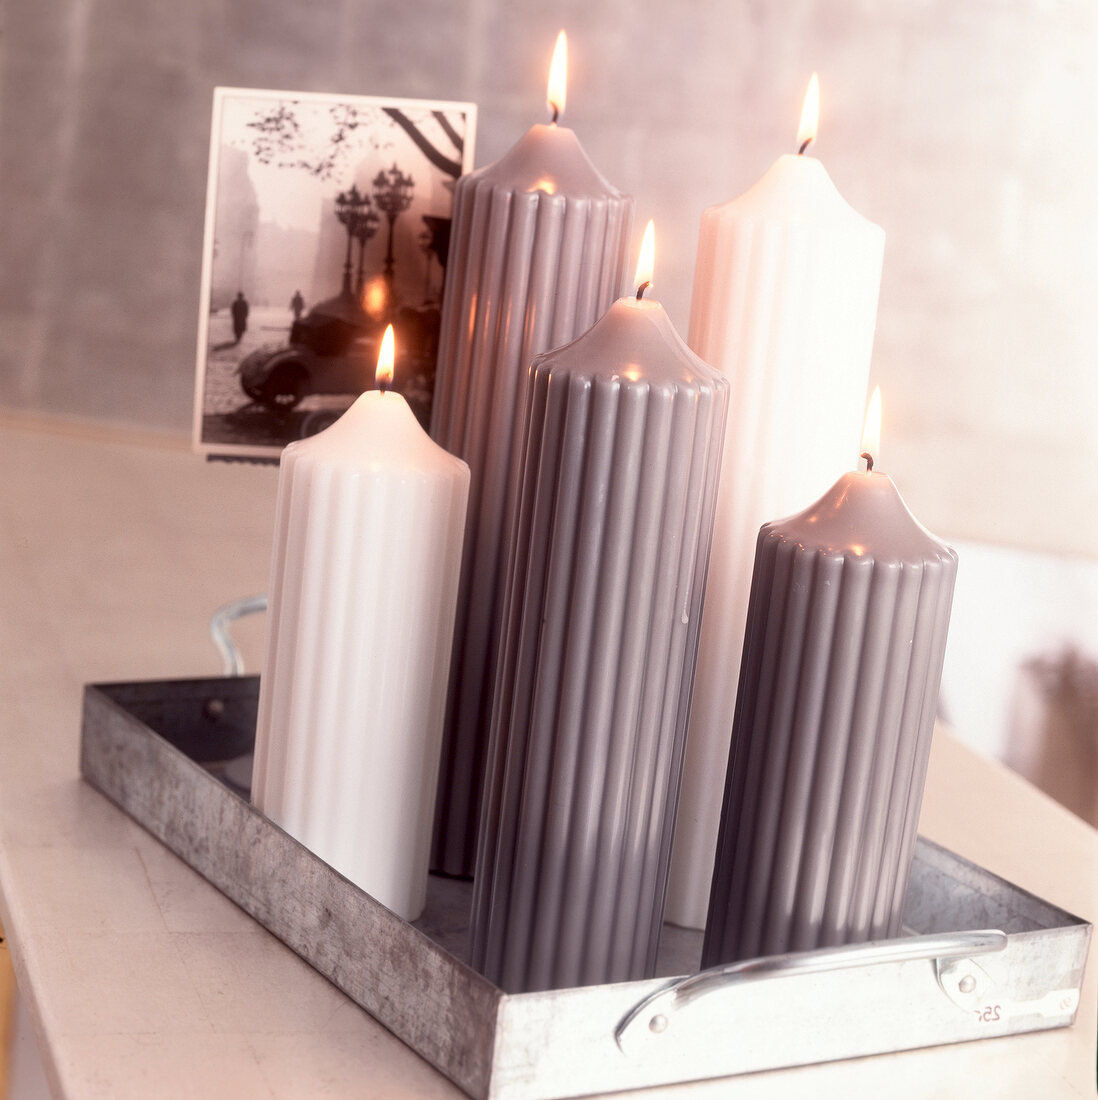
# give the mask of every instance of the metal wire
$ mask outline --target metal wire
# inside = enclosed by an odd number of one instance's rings
[[[228,676],[240,676],[244,674],[244,663],[238,648],[230,636],[229,629],[232,622],[244,616],[259,612],[266,612],[268,600],[265,594],[244,597],[223,605],[216,610],[210,621],[210,633],[213,641],[221,655],[223,664],[223,675]]]

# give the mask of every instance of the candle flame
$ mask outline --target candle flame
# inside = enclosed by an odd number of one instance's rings
[[[634,285],[638,288],[638,298],[643,289],[651,283],[654,269],[654,221],[650,219],[644,232],[634,281]]]
[[[376,388],[383,391],[388,389],[392,384],[394,375],[395,345],[393,325],[388,324],[381,343],[375,377]]]
[[[872,470],[880,448],[881,420],[881,400],[880,387],[876,386],[867,410],[862,438],[862,444],[861,457],[867,458],[867,469]]]
[[[564,113],[566,100],[567,70],[567,39],[563,29],[558,34],[553,54],[549,73],[547,93],[547,105],[552,113],[554,123]]]
[[[805,94],[797,140],[798,149],[802,154],[809,143],[816,140],[819,122],[819,83],[817,74],[813,73]]]

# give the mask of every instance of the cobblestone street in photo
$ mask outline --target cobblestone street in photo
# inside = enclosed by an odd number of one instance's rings
[[[292,410],[277,413],[254,402],[241,387],[238,365],[252,352],[264,346],[283,347],[288,343],[292,314],[282,307],[251,307],[247,328],[239,344],[233,343],[230,313],[225,309],[210,315],[207,337],[207,354],[202,407],[203,411],[202,442],[206,444],[250,445],[279,447],[325,427],[352,402],[353,394],[308,395]]]

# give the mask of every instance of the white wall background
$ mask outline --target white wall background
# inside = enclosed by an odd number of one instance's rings
[[[571,36],[570,123],[608,179],[636,196],[638,223],[655,216],[660,240],[656,292],[685,332],[697,227],[702,208],[741,193],[794,141],[803,90],[813,69],[821,74],[822,122],[816,152],[851,205],[886,228],[887,239],[874,372],[886,395],[882,461],[923,523],[943,537],[1074,556],[1086,572],[1098,557],[1098,340],[1098,5],[1091,0],[625,0],[541,4],[530,1],[244,0],[55,0],[5,6],[0,47],[0,407],[185,433],[189,426],[211,94],[215,84],[478,101],[477,164],[497,158],[531,122],[544,120],[544,80],[555,32],[563,25]],[[1000,601],[1024,648],[1049,634],[1014,603],[1095,615],[1093,585],[1037,591],[1018,574],[985,573],[977,556],[972,586]],[[969,606],[962,586],[950,659],[968,670],[950,681],[954,698],[978,666],[980,630],[1000,629]]]

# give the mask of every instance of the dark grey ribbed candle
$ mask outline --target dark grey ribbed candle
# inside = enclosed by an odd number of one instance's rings
[[[529,991],[640,978],[652,974],[661,923],[715,501],[728,384],[679,340],[659,303],[623,298],[581,339],[534,360],[527,417],[527,440],[508,583],[475,881],[472,923],[473,964],[508,992]]]
[[[528,369],[535,354],[565,344],[590,327],[620,292],[633,203],[608,184],[593,166],[571,130],[554,125],[535,125],[501,160],[460,180],[456,189],[431,431],[434,440],[469,463],[471,481],[432,853],[432,868],[460,876],[472,873],[503,596],[507,533],[511,530],[522,448],[521,429]]]
[[[888,476],[874,472],[845,474],[816,504],[792,518],[764,525],[758,537],[727,778],[702,959],[703,967],[760,956],[898,935],[914,845],[940,683],[957,563],[955,552],[929,535],[911,515]]]

